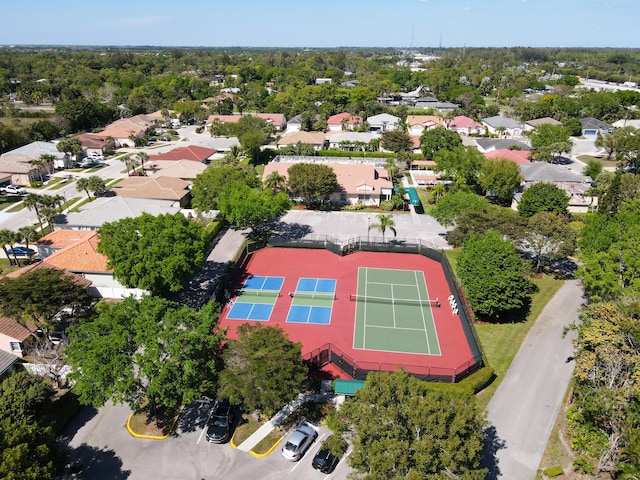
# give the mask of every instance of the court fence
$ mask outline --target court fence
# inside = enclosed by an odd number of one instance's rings
[[[311,370],[320,369],[325,366],[331,364],[335,366],[355,380],[365,380],[369,372],[393,371],[403,368],[414,376],[425,381],[447,383],[457,383],[481,368],[483,363],[481,358],[474,358],[455,368],[437,367],[426,365],[398,364],[379,362],[357,361],[353,359],[330,342],[303,355],[303,360]]]
[[[382,238],[353,236],[344,242],[329,235],[319,235],[315,238],[291,238],[284,236],[274,236],[269,239],[269,245],[282,247],[293,248],[327,249],[339,255],[346,255],[356,251],[361,251],[420,254],[441,264],[448,285],[458,306],[458,312],[466,339],[472,354],[472,359],[459,367],[451,369],[436,369],[432,367],[403,365],[406,369],[419,378],[429,377],[436,381],[459,381],[482,367],[485,363],[479,340],[473,326],[474,315],[470,308],[462,290],[444,253],[432,248],[425,242],[419,239],[396,239],[386,240]],[[347,370],[351,369],[360,375],[364,372],[380,370],[382,365],[387,369],[395,370],[399,366],[380,363],[373,363],[365,365],[361,362],[350,361],[341,351],[341,363],[333,363],[355,379],[364,379],[350,374]],[[329,359],[335,347],[328,349]],[[319,359],[318,355],[311,355],[315,360]]]

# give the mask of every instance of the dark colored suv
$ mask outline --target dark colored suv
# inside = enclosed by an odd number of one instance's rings
[[[330,453],[328,449],[323,448],[318,451],[313,460],[312,463],[313,468],[323,473],[331,473],[335,468],[339,460],[336,456]]]
[[[230,404],[228,400],[221,400],[216,402],[207,425],[206,437],[207,441],[217,443],[223,443],[229,440],[235,423],[235,416],[236,409]]]

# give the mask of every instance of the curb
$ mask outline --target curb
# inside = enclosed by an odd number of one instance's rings
[[[257,458],[262,458],[267,456],[275,450],[277,446],[281,443],[282,439],[283,438],[279,438],[274,444],[267,452],[262,454],[256,453],[252,450],[249,451],[250,454]]]
[[[237,449],[237,447],[233,441],[233,436],[229,441],[230,446],[235,449]]]
[[[134,414],[130,414],[128,418],[126,423],[126,427],[130,435],[136,438],[148,439],[157,440],[164,440],[168,438],[172,434],[176,424],[179,418],[179,415],[177,415],[171,427],[170,432],[163,436],[158,436],[139,434],[133,431],[130,426],[130,421]]]

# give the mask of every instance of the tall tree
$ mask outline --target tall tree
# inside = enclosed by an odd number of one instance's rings
[[[202,226],[180,214],[167,214],[155,216],[145,213],[135,218],[126,218],[119,221],[105,223],[99,231],[100,235],[99,252],[106,255],[116,278],[126,286],[144,289],[158,295],[166,295],[181,289],[184,281],[193,274],[204,258],[206,248]]]
[[[375,229],[379,230],[381,232],[383,239],[383,243],[385,240],[385,233],[388,229],[393,233],[394,237],[398,234],[395,228],[395,223],[391,214],[379,214],[377,217],[379,222],[368,225],[368,230]]]
[[[576,237],[574,231],[568,227],[568,221],[565,216],[550,212],[538,212],[529,218],[520,241],[522,248],[531,252],[536,260],[535,272],[540,272],[547,260],[559,257],[565,257],[574,252]]]
[[[481,235],[472,235],[464,244],[458,259],[457,272],[466,293],[470,306],[475,313],[491,320],[499,320],[511,311],[522,308],[527,302],[532,290],[532,285],[527,276],[527,264],[516,251],[512,242],[503,240],[498,232],[491,231]]]
[[[570,152],[573,144],[570,138],[570,131],[561,125],[542,124],[529,133],[533,150],[533,154],[536,160],[550,162],[555,161],[556,154],[561,155],[565,152]]]
[[[504,159],[496,159],[492,160],[486,160],[481,167],[478,180],[480,185],[485,192],[487,197],[494,199],[497,204],[510,207],[514,194],[520,185],[522,178],[518,165],[511,161]]]
[[[80,177],[76,182],[76,189],[79,191],[84,191],[87,195],[90,200],[91,196],[89,190],[89,178],[85,177]]]
[[[423,131],[420,140],[423,156],[427,159],[434,159],[437,153],[443,150],[453,150],[457,147],[462,147],[462,142],[461,137],[456,132],[442,128],[436,128],[432,129],[427,129]]]
[[[349,463],[363,479],[424,479],[433,480],[449,478],[454,479],[481,480],[485,478],[486,470],[479,467],[482,454],[482,430],[485,422],[481,409],[473,396],[431,391],[426,384],[404,371],[378,372],[369,374],[364,387],[342,405],[339,411],[340,419],[346,423],[353,436],[353,452]]]
[[[269,417],[304,389],[304,385],[307,375],[307,369],[301,360],[301,344],[291,342],[279,326],[263,326],[259,324],[244,323],[237,329],[237,339],[229,340],[228,347],[223,354],[225,368],[220,375],[220,394],[227,397],[234,403],[243,404],[248,411],[260,410],[264,416]]]
[[[381,143],[384,149],[395,153],[404,152],[411,152],[413,149],[413,143],[408,133],[400,130],[391,130],[383,132],[381,139]]]
[[[446,194],[440,199],[431,212],[432,216],[443,226],[453,226],[458,216],[466,212],[473,211],[483,211],[489,208],[489,201],[485,198],[470,192],[459,191],[457,192],[450,192]]]
[[[337,186],[337,178],[335,173],[331,167],[325,165],[312,163],[297,163],[288,168],[288,184],[289,188],[293,193],[302,197],[307,201],[317,201],[322,200],[334,192]]]
[[[57,150],[65,153],[65,164],[66,168],[72,167],[75,161],[79,160],[83,155],[83,150],[81,142],[76,138],[63,138],[56,146]]]
[[[482,167],[485,161],[484,155],[477,149],[473,147],[456,147],[452,149],[444,149],[437,152],[433,157],[436,164],[435,171],[441,173],[442,178],[452,180],[454,189],[471,189],[472,191],[477,190],[478,178]]]
[[[539,212],[551,212],[563,215],[568,215],[567,209],[569,201],[569,197],[563,189],[554,184],[541,182],[531,186],[524,191],[518,206],[518,211],[520,215],[527,218]]]
[[[73,366],[71,377],[75,382],[74,390],[82,403],[99,407],[110,399],[120,403],[126,403],[133,409],[138,408],[144,399],[148,399],[153,407],[158,404],[174,407],[191,402],[204,395],[215,396],[218,358],[225,333],[218,328],[218,312],[215,305],[209,303],[198,312],[158,297],[145,297],[139,302],[132,297],[127,297],[121,303],[104,305],[95,321],[83,323],[70,329],[70,342],[65,351]]]
[[[197,175],[193,183],[192,191],[192,203],[193,207],[202,212],[218,209],[218,201],[222,192],[229,188],[229,186],[238,183],[244,184],[250,187],[257,187],[261,184],[254,172],[231,166],[227,166],[213,167],[211,166],[202,173]]]

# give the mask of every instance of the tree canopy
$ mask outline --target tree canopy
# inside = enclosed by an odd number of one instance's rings
[[[173,407],[188,403],[204,395],[215,396],[218,361],[225,333],[218,328],[218,312],[215,304],[208,304],[198,312],[161,298],[145,296],[140,302],[129,296],[119,303],[103,305],[97,318],[70,328],[70,341],[65,351],[73,367],[70,377],[75,383],[74,390],[82,403],[99,407],[109,400],[128,404],[133,409],[138,408],[145,397],[155,404]]]
[[[500,205],[510,207],[514,194],[520,185],[522,178],[518,165],[514,162],[504,159],[485,160],[480,169],[478,181],[483,190],[486,192],[486,195]]]
[[[453,150],[457,147],[462,147],[462,138],[454,131],[442,128],[434,128],[432,129],[425,129],[420,138],[420,142],[423,155],[426,159],[434,159],[437,153],[443,150]]]
[[[531,143],[534,150],[533,154],[537,160],[551,162],[555,160],[556,154],[560,155],[565,152],[570,152],[573,144],[570,138],[570,131],[561,125],[543,124],[536,127],[536,129],[530,132]]]
[[[258,187],[261,183],[254,173],[246,170],[231,166],[226,166],[214,167],[210,166],[202,173],[197,175],[193,183],[192,190],[192,206],[202,212],[218,209],[218,201],[223,192],[233,189],[236,184],[242,184],[252,187]]]
[[[303,390],[307,375],[307,367],[302,363],[301,352],[301,344],[290,341],[280,327],[245,323],[237,329],[237,339],[230,339],[223,355],[225,369],[220,373],[220,395],[228,397],[233,403],[243,404],[248,411],[261,410],[265,417],[269,417],[275,413],[285,404]]]
[[[192,275],[204,259],[206,248],[204,231],[201,225],[179,213],[174,215],[168,214],[154,216],[144,213],[136,218],[127,218],[114,222],[107,222],[99,229],[100,239],[98,251],[105,254],[116,278],[127,287],[134,287],[150,291],[154,294],[164,295],[180,290],[185,280]]]
[[[331,167],[325,165],[312,163],[297,163],[288,168],[288,188],[295,194],[300,196],[308,201],[317,201],[322,200],[334,192],[337,186],[337,178],[335,173]]]
[[[389,150],[395,153],[404,152],[411,152],[413,149],[413,143],[408,133],[400,130],[390,130],[382,133],[381,142],[382,146],[385,150]]]
[[[466,294],[470,307],[477,315],[494,320],[499,320],[506,315],[525,306],[532,291],[532,284],[527,276],[528,268],[526,263],[516,251],[512,242],[503,240],[498,232],[490,231],[484,234],[476,234],[471,236],[465,241],[457,261],[457,272]]]
[[[487,199],[470,192],[458,191],[456,192],[450,192],[444,195],[438,202],[432,210],[431,214],[442,226],[453,226],[457,217],[465,212],[474,211],[482,211],[489,208],[489,203]]]
[[[484,424],[483,413],[472,395],[457,395],[429,390],[425,383],[402,370],[393,372],[377,372],[369,374],[364,387],[342,405],[338,413],[353,433],[353,452],[350,458],[350,465],[364,478],[373,480],[462,478],[470,480],[482,480],[487,472],[479,466],[482,455],[482,431]]]
[[[563,189],[553,184],[541,182],[531,186],[524,191],[518,206],[518,211],[520,215],[527,218],[539,212],[551,212],[563,215],[567,215],[567,209],[569,202],[569,197]]]
[[[475,190],[478,183],[479,174],[485,161],[485,157],[477,148],[459,146],[449,149],[442,149],[435,153],[433,158],[436,163],[435,171],[441,173],[442,178],[452,180],[454,189],[468,189]]]

